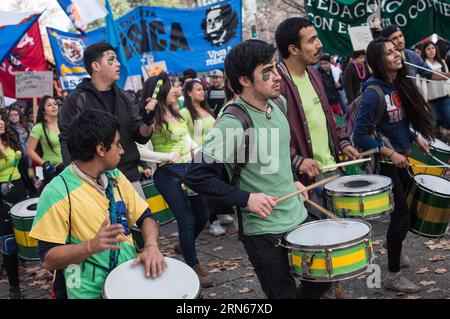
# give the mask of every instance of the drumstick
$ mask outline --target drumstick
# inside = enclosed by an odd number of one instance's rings
[[[305,201],[319,210],[329,217],[335,221],[339,223],[341,223],[344,221],[340,218],[339,218],[334,214],[330,211],[322,207],[313,201],[308,199],[305,199]]]
[[[430,80],[425,78],[421,78],[422,81],[431,82],[429,83],[437,82],[441,82],[441,80]],[[417,78],[412,76],[407,75],[406,77],[410,78],[415,80]],[[445,84],[447,85],[449,84],[443,83],[445,86]]]
[[[379,152],[379,148],[374,148],[370,149],[360,153],[361,156],[363,157],[372,155]]]
[[[424,67],[419,66],[409,62],[405,61],[403,62],[406,64],[423,70],[428,71],[435,74],[440,76],[448,80],[449,79],[447,76],[443,75],[440,73]]]
[[[317,182],[306,187],[302,189],[292,193],[284,196],[276,200],[275,199],[275,203],[278,203],[282,201],[286,200],[295,196],[302,193],[303,192],[308,191],[322,185],[327,183],[337,178],[338,177],[340,177],[340,175],[334,175],[330,177]]]
[[[423,168],[446,168],[450,167],[449,165],[435,165],[417,164],[409,163],[408,166],[418,167]],[[381,161],[379,162],[384,163],[394,165],[392,161]]]
[[[343,162],[336,164],[329,165],[323,166],[322,165],[321,170],[323,170],[333,168],[344,167],[349,165],[361,163],[366,162],[371,160],[371,158],[362,158],[364,159],[360,159],[349,161]]]

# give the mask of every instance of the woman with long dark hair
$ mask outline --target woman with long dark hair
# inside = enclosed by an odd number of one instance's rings
[[[8,126],[6,119],[0,115],[0,186],[1,192],[0,199],[0,242],[3,261],[6,271],[10,287],[8,296],[12,299],[18,299],[22,298],[19,283],[18,262],[18,258],[15,244],[13,227],[11,217],[9,213],[10,207],[16,203],[26,199],[26,191],[19,172],[17,168],[17,160],[21,154],[21,147],[16,135]]]
[[[427,99],[432,107],[434,115],[434,125],[436,128],[440,125],[448,129],[450,128],[450,101],[448,87],[449,84],[445,81],[435,81],[431,82],[427,82]],[[436,72],[449,72],[446,63],[442,58],[436,46],[433,42],[427,42],[423,47],[421,55],[425,62],[430,68],[432,70]]]
[[[54,98],[50,96],[45,96],[40,100],[37,116],[36,123],[31,132],[28,144],[28,155],[36,164],[43,167],[45,180],[47,184],[51,179],[57,173],[62,162],[61,148],[59,138],[59,129],[57,121],[59,108]],[[42,157],[38,155],[36,151],[39,142],[41,146],[43,154]]]
[[[382,159],[379,163],[379,173],[391,178],[393,184],[394,206],[387,234],[388,262],[388,273],[384,280],[384,288],[405,292],[416,292],[421,288],[400,274],[401,262],[405,267],[409,263],[405,254],[402,258],[402,243],[406,236],[410,223],[410,214],[406,200],[407,196],[406,188],[410,180],[408,156],[410,152],[412,142],[417,143],[424,152],[429,152],[429,147],[426,140],[430,141],[433,137],[431,108],[421,94],[414,82],[407,77],[407,72],[403,63],[401,55],[392,41],[386,38],[377,38],[370,43],[367,49],[367,58],[369,65],[373,71],[373,77],[369,79],[365,85],[353,131],[353,139],[356,144],[364,149],[379,148]],[[367,87],[371,85],[377,85],[384,91],[386,104],[380,123],[375,125],[374,121],[380,105],[380,98],[374,89]]]
[[[10,106],[8,114],[9,122],[9,126],[16,134],[21,146],[22,156],[19,163],[19,170],[26,188],[31,196],[36,196],[36,189],[33,184],[28,174],[28,170],[30,166],[29,159],[27,151],[27,144],[30,133],[33,126],[27,119],[20,108],[16,106]]]
[[[192,193],[184,187],[183,180],[188,164],[191,160],[191,151],[195,145],[189,136],[189,130],[186,123],[173,105],[177,103],[171,82],[165,72],[157,76],[151,77],[144,83],[142,102],[144,108],[150,109],[154,108],[155,113],[151,140],[155,152],[164,153],[178,153],[178,156],[169,162],[159,166],[153,176],[156,187],[168,204],[176,218],[179,232],[180,250],[187,264],[194,269],[200,280],[202,287],[212,287],[212,282],[198,260],[195,244],[196,239],[205,226],[209,216],[208,209],[200,196]],[[156,102],[152,99],[158,80],[162,82]]]

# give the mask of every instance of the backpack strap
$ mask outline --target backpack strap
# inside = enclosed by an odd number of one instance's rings
[[[245,133],[249,128],[253,128],[253,122],[245,109],[237,103],[226,105],[222,115],[233,115],[240,121]],[[231,182],[229,183],[233,186],[238,186],[240,181],[240,175],[242,170],[245,166],[249,160],[250,148],[251,147],[249,134],[244,134],[244,145],[245,159],[244,163],[236,163],[233,168]],[[236,206],[237,217],[238,221],[238,238],[242,238],[243,233],[243,229],[242,214],[240,207]]]
[[[384,114],[384,111],[386,107],[385,93],[379,85],[371,85],[366,88],[370,88],[374,90],[377,94],[379,98],[378,108],[377,108],[375,117],[373,125],[373,130],[375,130],[377,126],[381,121]]]
[[[280,95],[276,98],[271,100],[281,109],[281,110],[288,120],[287,107],[287,102],[285,98],[281,95]]]

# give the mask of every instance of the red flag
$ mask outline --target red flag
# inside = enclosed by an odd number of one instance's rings
[[[22,38],[8,56],[3,62],[0,67],[0,82],[3,82],[4,95],[8,97],[15,98],[15,73],[19,71],[47,71],[43,46],[39,28],[39,24],[37,20]]]

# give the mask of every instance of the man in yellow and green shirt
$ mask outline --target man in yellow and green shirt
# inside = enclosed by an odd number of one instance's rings
[[[165,266],[164,258],[158,247],[159,228],[147,204],[137,193],[124,175],[116,168],[123,153],[119,140],[120,125],[115,117],[105,112],[93,110],[86,110],[76,117],[69,130],[68,147],[73,163],[69,166],[44,189],[39,201],[36,215],[30,235],[39,241],[39,254],[44,267],[50,271],[64,269],[64,273],[68,298],[101,298],[103,284],[108,274],[118,265],[135,258],[134,266],[143,262],[147,277],[160,276]],[[130,231],[135,222],[141,228],[145,246],[144,252],[137,257]]]

